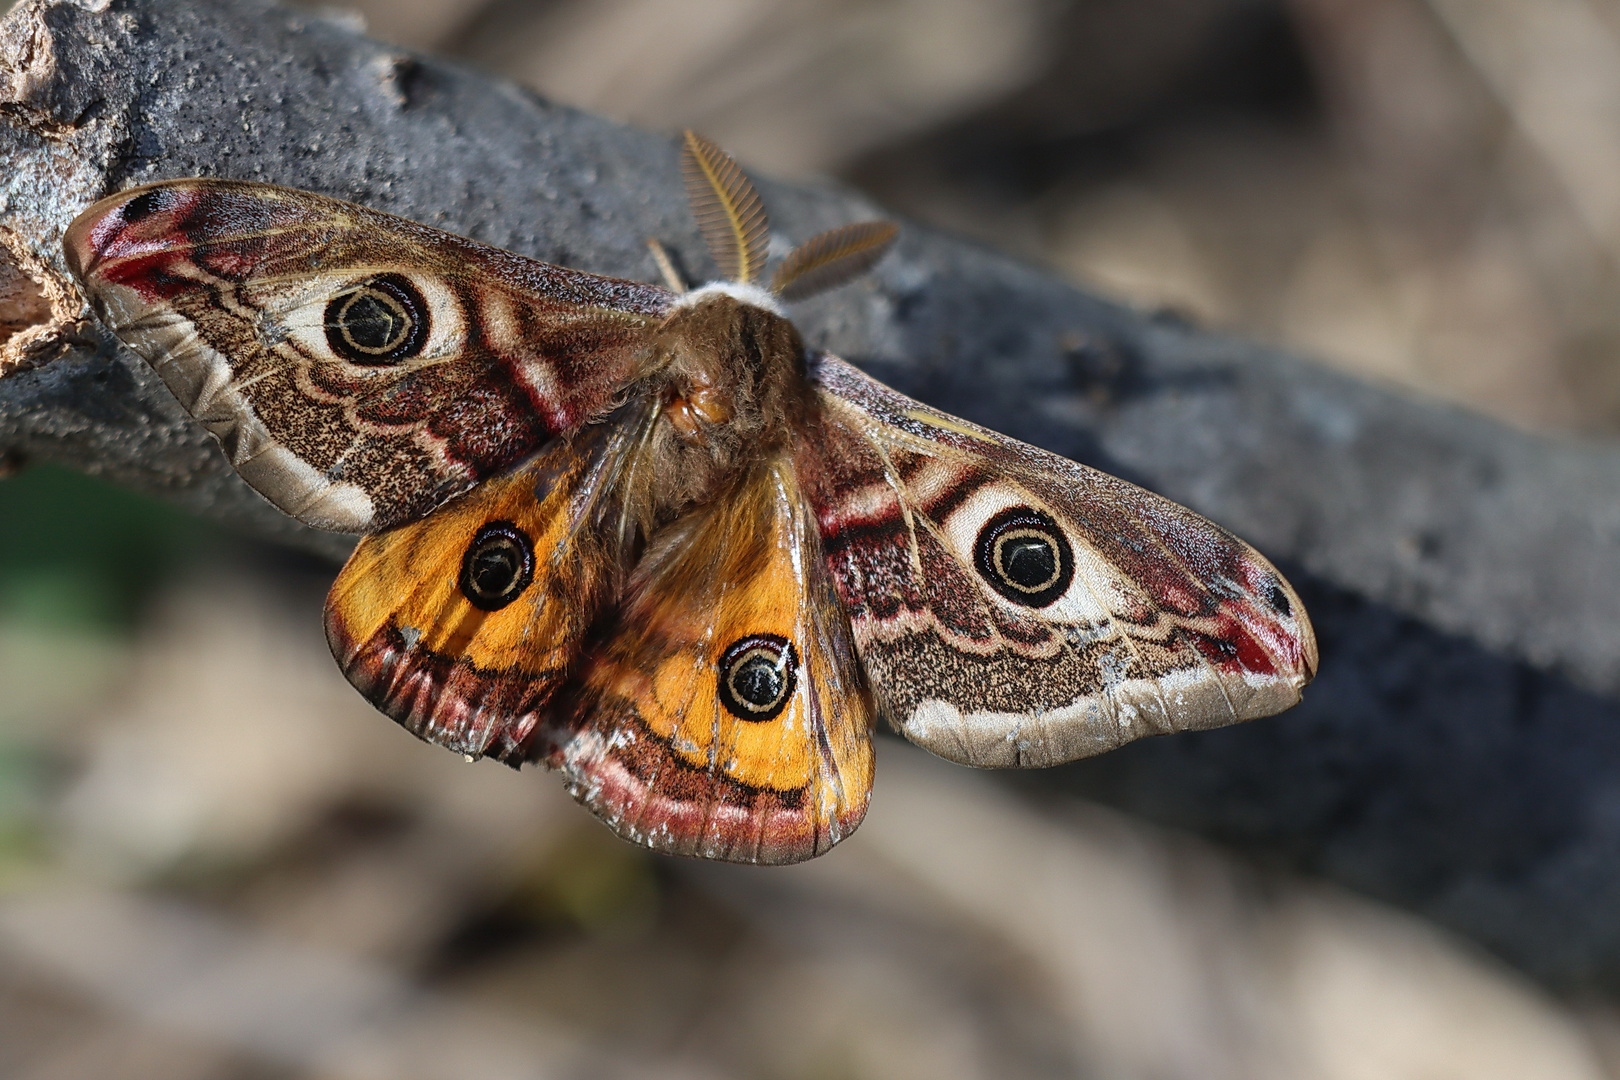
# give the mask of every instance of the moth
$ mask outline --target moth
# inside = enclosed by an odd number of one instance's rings
[[[101,321],[154,368],[248,483],[285,512],[315,527],[363,535],[327,598],[325,631],[342,672],[376,707],[420,737],[466,755],[559,770],[572,794],[623,837],[661,851],[743,862],[790,863],[823,853],[859,826],[873,786],[873,727],[880,716],[928,751],[970,766],[1046,766],[1105,751],[1144,735],[1228,725],[1293,706],[1317,666],[1314,632],[1295,592],[1262,555],[1217,526],[1160,496],[908,399],[835,356],[808,350],[783,306],[871,268],[896,236],[892,223],[849,224],[799,244],[764,283],[769,226],[759,195],[736,163],[711,142],[687,132],[682,165],[699,229],[725,279],[686,291],[671,272],[668,288],[560,268],[329,197],[256,183],[189,178],[134,187],[90,206],[67,229],[64,254]]]

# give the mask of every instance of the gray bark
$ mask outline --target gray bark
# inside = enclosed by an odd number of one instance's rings
[[[1033,791],[1084,792],[1437,917],[1541,977],[1564,986],[1620,986],[1620,524],[1620,450],[1534,437],[1455,410],[1412,400],[1276,353],[1089,297],[1039,270],[911,225],[876,274],[798,311],[806,335],[922,400],[1164,492],[1258,543],[1299,585],[1322,637],[1322,676],[1292,713],[1231,730],[1158,740],[1016,782]],[[609,274],[656,279],[644,238],[660,237],[696,276],[709,272],[680,187],[673,138],[618,126],[451,65],[367,40],[340,24],[244,0],[29,1],[0,26],[0,325],[45,321],[1,347],[0,454],[69,463],[217,517],[256,535],[339,554],[349,541],[302,531],[245,488],[146,368],[89,324],[71,328],[79,301],[66,287],[58,245],[64,224],[93,198],[138,181],[199,174],[277,182],[348,198],[547,260]],[[778,233],[790,240],[879,211],[848,191],[760,183]]]

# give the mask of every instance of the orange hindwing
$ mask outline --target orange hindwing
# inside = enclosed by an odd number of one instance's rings
[[[871,786],[873,710],[843,615],[821,556],[814,523],[790,463],[779,457],[761,465],[728,496],[679,519],[652,542],[627,584],[612,634],[584,662],[568,726],[554,733],[548,760],[565,771],[575,794],[629,839],[669,852],[752,862],[793,862],[821,853],[855,828],[865,812]]]

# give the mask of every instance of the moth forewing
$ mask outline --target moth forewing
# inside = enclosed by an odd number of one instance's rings
[[[1293,590],[1260,554],[1192,512],[1115,478],[928,409],[829,356],[812,365],[812,379],[823,395],[812,444],[800,450],[828,557],[872,691],[901,732],[937,754],[976,766],[1043,766],[1094,754],[1146,735],[1219,726],[1275,713],[1295,703],[1317,667],[1314,634]]]

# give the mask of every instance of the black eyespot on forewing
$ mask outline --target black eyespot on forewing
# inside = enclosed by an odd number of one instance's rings
[[[771,721],[785,709],[795,690],[798,658],[791,642],[785,638],[771,634],[755,634],[741,639],[729,646],[720,659],[717,672],[719,697],[726,709],[739,719],[755,722]]]
[[[459,589],[469,602],[483,611],[497,611],[516,600],[532,582],[534,573],[534,548],[528,535],[510,521],[493,521],[480,528],[466,550],[458,579]]]
[[[1286,593],[1278,583],[1272,583],[1267,593],[1266,598],[1271,607],[1283,616],[1288,616],[1292,614],[1291,603]]]
[[[998,594],[1015,603],[1034,608],[1045,607],[1064,595],[1072,582],[1074,567],[1073,552],[1064,531],[1050,515],[1031,507],[1020,506],[1005,509],[990,519],[981,530],[974,546],[974,564],[979,574]]]
[[[144,192],[125,203],[122,208],[122,219],[127,225],[141,221],[161,209],[164,193],[163,189],[155,188]]]
[[[327,341],[334,353],[353,363],[364,365],[382,365],[394,363],[420,354],[427,342],[430,328],[430,314],[428,305],[415,285],[402,275],[384,274],[346,288],[331,299],[326,307],[324,319]]]

